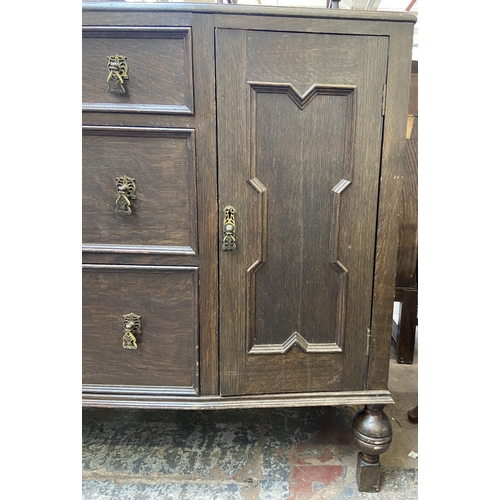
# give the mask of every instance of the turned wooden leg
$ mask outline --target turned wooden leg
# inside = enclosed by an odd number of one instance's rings
[[[392,427],[389,419],[383,411],[385,405],[366,405],[364,409],[359,411],[354,417],[352,430],[355,442],[359,449],[361,450],[358,455],[357,470],[357,482],[359,491],[366,492],[378,492],[380,489],[380,466],[379,455],[388,449],[392,440]]]

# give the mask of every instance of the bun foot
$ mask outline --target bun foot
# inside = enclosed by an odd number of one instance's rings
[[[356,478],[359,492],[378,492],[380,489],[380,478],[381,474],[379,457],[375,457],[375,461],[371,456],[359,452],[358,454]]]
[[[359,411],[354,418],[352,432],[356,444],[361,451],[358,455],[357,468],[357,478],[358,490],[362,492],[378,492],[380,489],[380,466],[379,455],[388,449],[392,440],[392,427],[390,421],[387,416],[383,411],[385,405],[366,405],[364,409]]]

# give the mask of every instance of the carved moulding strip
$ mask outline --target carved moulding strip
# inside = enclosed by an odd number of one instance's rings
[[[258,195],[258,229],[257,233],[259,253],[257,258],[247,270],[246,275],[247,292],[246,295],[246,331],[248,347],[248,352],[253,354],[253,342],[255,326],[255,276],[259,269],[265,265],[267,258],[267,237],[268,233],[267,228],[267,187],[258,179],[255,177],[247,181],[248,183]]]
[[[394,402],[388,390],[371,390],[352,392],[347,391],[337,392],[319,392],[303,394],[283,394],[235,396],[207,396],[189,397],[189,395],[182,395],[179,390],[173,394],[165,395],[151,392],[122,394],[114,392],[107,392],[105,386],[102,391],[94,391],[92,386],[86,386],[83,393],[82,406],[87,407],[153,408],[178,409],[211,409],[224,408],[228,409],[253,408],[320,406],[380,404],[393,404]]]
[[[88,384],[82,384],[82,394],[100,394],[114,396],[122,395],[123,396],[197,396],[198,392],[196,388],[192,386],[120,386]]]
[[[324,95],[347,96],[351,94],[355,89],[356,85],[332,85],[314,84],[302,95],[298,92],[292,84],[288,83],[248,82],[253,92],[258,93],[264,93],[285,94],[296,104],[299,109],[303,109],[318,95]]]
[[[254,345],[250,350],[250,354],[284,354],[290,350],[293,346],[297,346],[303,351],[307,353],[314,353],[312,352],[320,353],[341,352],[341,348],[335,343],[310,343],[301,336],[299,332],[294,332],[286,341],[281,344],[272,344]]]
[[[338,322],[336,339],[341,351],[344,345],[345,329],[346,305],[348,275],[347,269],[338,258],[338,250],[340,219],[340,209],[341,199],[340,194],[352,183],[343,178],[332,190],[333,202],[333,208],[332,221],[330,235],[330,251],[331,259],[329,264],[339,277],[339,290],[337,308],[337,314]]]
[[[339,280],[339,292],[336,315],[338,319],[334,342],[324,343],[310,343],[298,332],[294,332],[281,344],[254,344],[255,318],[255,285],[256,273],[266,264],[267,246],[267,188],[256,176],[256,138],[257,93],[285,94],[302,110],[318,95],[344,96],[348,99],[346,116],[343,169],[345,177],[352,178],[353,159],[352,154],[352,144],[354,144],[355,116],[355,85],[326,85],[314,84],[301,96],[291,83],[247,82],[250,88],[250,128],[249,141],[251,178],[247,182],[259,196],[258,221],[259,254],[257,258],[247,270],[246,317],[247,354],[285,354],[295,345],[307,353],[319,352],[324,353],[342,352],[344,343],[348,271],[338,258],[338,249],[340,214],[340,195],[352,182],[344,178],[332,188],[333,202],[332,222],[330,226],[329,252],[330,258],[328,265],[337,273]]]

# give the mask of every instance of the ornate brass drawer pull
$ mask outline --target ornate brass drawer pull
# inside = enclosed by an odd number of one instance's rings
[[[236,251],[236,243],[235,232],[236,228],[235,219],[235,214],[236,210],[231,206],[224,207],[224,215],[223,230],[224,236],[222,244],[222,251]]]
[[[122,340],[122,344],[123,348],[128,349],[137,349],[137,335],[141,334],[141,316],[137,315],[133,313],[128,314],[123,316],[123,324],[124,334]]]
[[[136,190],[135,179],[130,178],[126,176],[116,177],[116,186],[118,193],[118,197],[116,200],[116,213],[123,215],[131,215],[132,211],[131,208],[131,204],[130,200],[136,200]]]
[[[121,95],[126,93],[124,85],[124,80],[128,80],[128,68],[127,57],[116,54],[114,55],[108,56],[107,68],[109,73],[107,78],[108,88],[108,92],[115,95]]]

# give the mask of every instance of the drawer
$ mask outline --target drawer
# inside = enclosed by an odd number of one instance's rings
[[[95,111],[182,114],[193,114],[193,84],[191,27],[84,27],[83,31],[82,50],[82,83],[83,111]]]
[[[197,216],[195,146],[194,129],[171,129],[131,127],[83,126],[82,177],[82,230],[83,250],[90,252],[119,252],[193,255],[197,254]]]
[[[85,265],[82,278],[83,324],[82,353],[82,366],[83,382],[88,390],[112,392],[132,392],[143,391],[194,395],[198,393],[198,268],[192,267],[156,266],[158,267]],[[136,348],[125,348],[124,344],[133,347],[134,343],[129,334],[124,316],[131,313],[141,318],[136,322],[140,328],[140,334],[129,328],[135,339]]]

